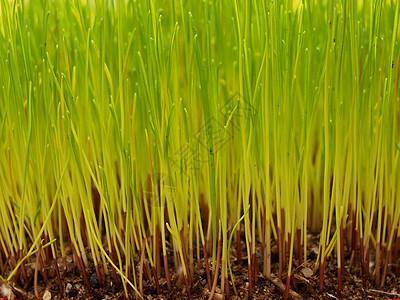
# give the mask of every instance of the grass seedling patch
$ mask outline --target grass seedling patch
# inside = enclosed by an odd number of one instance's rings
[[[392,0],[197,1],[193,0],[159,1],[149,0],[102,1],[98,0],[0,0],[0,239],[0,299],[371,299],[395,299],[400,297],[400,109],[399,105],[400,33],[400,2]]]

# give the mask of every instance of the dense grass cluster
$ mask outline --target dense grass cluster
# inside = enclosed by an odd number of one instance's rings
[[[143,269],[159,288],[158,279],[164,277],[171,288],[170,272],[181,266],[189,294],[195,260],[205,257],[209,288],[212,295],[217,284],[225,295],[228,281],[234,286],[234,277],[230,275],[231,262],[247,259],[250,296],[256,278],[257,252],[261,252],[264,276],[271,277],[274,264],[278,265],[276,277],[286,281],[288,291],[293,268],[307,261],[307,231],[320,232],[319,252],[314,266],[319,270],[321,291],[327,258],[334,254],[338,270],[338,285],[341,290],[346,255],[352,252],[352,261],[360,261],[365,280],[371,279],[377,286],[384,285],[387,271],[399,264],[400,170],[399,162],[400,120],[398,85],[400,46],[399,20],[400,2],[392,0],[286,1],[166,1],[144,0],[111,1],[51,0],[0,0],[0,268],[3,282],[8,283],[24,275],[24,264],[42,256],[45,264],[58,257],[65,258],[66,248],[72,248],[87,283],[86,269],[92,259],[100,279],[109,273],[119,277],[126,293],[131,289],[142,296]],[[279,261],[271,261],[271,243],[278,245]],[[371,251],[373,255],[373,271],[369,268]]]

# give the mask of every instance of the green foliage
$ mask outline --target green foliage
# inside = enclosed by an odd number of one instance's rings
[[[211,254],[214,283],[220,271],[222,294],[231,268],[231,244],[235,230],[244,234],[249,268],[255,265],[257,245],[261,244],[264,276],[271,277],[271,244],[276,243],[279,253],[279,280],[286,272],[291,276],[294,264],[307,261],[307,231],[321,231],[318,258],[312,262],[320,271],[320,289],[327,258],[334,250],[339,274],[344,267],[344,245],[348,236],[352,253],[361,245],[363,271],[369,273],[369,251],[375,252],[375,285],[384,285],[389,262],[398,257],[394,244],[400,240],[400,183],[399,148],[400,136],[398,80],[400,53],[399,2],[391,0],[289,1],[143,1],[1,0],[0,5],[0,237],[0,270],[4,269],[6,257],[11,257],[6,280],[11,281],[20,266],[42,247],[49,246],[54,257],[66,255],[66,243],[71,244],[79,260],[88,268],[90,258],[108,274],[110,265],[117,270],[127,294],[129,286],[143,296],[142,286],[136,277],[134,264],[148,262],[155,278],[166,275],[168,247],[173,251],[174,267],[182,266],[188,289],[194,270],[193,260],[204,256],[203,247]],[[141,262],[134,261],[135,253],[141,257]],[[249,278],[251,288],[255,278]]]

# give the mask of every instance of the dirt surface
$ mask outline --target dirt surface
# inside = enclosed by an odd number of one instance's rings
[[[309,263],[298,265],[298,260],[294,261],[294,273],[292,283],[292,296],[300,295],[298,299],[400,299],[400,276],[394,274],[397,265],[392,265],[388,270],[387,281],[383,288],[378,288],[373,285],[371,280],[372,272],[366,283],[366,289],[364,288],[359,263],[350,266],[349,256],[346,260],[343,281],[343,291],[339,293],[337,285],[337,277],[336,260],[332,255],[328,260],[325,268],[324,285],[324,290],[321,294],[318,289],[319,273],[314,271],[314,263]],[[104,282],[100,285],[94,268],[87,269],[88,279],[92,288],[89,292],[80,270],[74,263],[71,254],[66,259],[67,267],[59,260],[60,270],[65,297],[60,294],[58,281],[52,266],[46,267],[48,276],[47,284],[39,271],[37,293],[43,300],[57,299],[94,299],[99,300],[124,299],[124,291],[115,281],[111,271]],[[194,265],[194,272],[190,287],[190,298],[187,292],[185,282],[181,272],[172,268],[172,261],[170,265],[172,287],[169,291],[163,273],[158,280],[161,292],[158,294],[153,278],[149,281],[143,275],[143,287],[144,299],[209,299],[210,293],[207,286],[207,280],[204,258],[199,261],[195,260]],[[284,289],[286,282],[285,272],[282,276],[283,284],[275,276],[278,272],[278,253],[276,245],[272,249],[272,267],[273,279],[267,279],[259,271],[252,293],[253,299],[284,299]],[[237,294],[235,294],[231,280],[229,280],[231,299],[249,299],[249,288],[247,258],[243,247],[242,252],[242,265],[237,264],[235,257],[236,249],[232,249],[231,257],[232,261],[232,266]],[[23,275],[18,283],[13,283],[14,287],[13,292],[17,299],[35,299],[34,276],[35,262],[25,265],[30,280],[24,280]],[[316,237],[311,237],[307,255],[309,261],[316,261],[318,250]],[[220,280],[215,291],[214,299],[223,299],[220,288]],[[139,257],[136,266],[136,280],[139,280]],[[130,299],[135,299],[135,291],[129,289]],[[262,272],[262,259],[260,255],[258,259],[259,268]],[[371,271],[374,266],[371,261]],[[6,292],[6,289],[2,288],[2,292]],[[257,253],[261,253],[260,248]]]

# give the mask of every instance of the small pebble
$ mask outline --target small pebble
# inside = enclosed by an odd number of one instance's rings
[[[93,288],[97,288],[98,286],[98,280],[97,275],[96,273],[92,273],[91,277],[90,278],[90,284]]]
[[[313,271],[309,268],[307,267],[305,267],[301,269],[301,272],[304,277],[309,278],[313,275]]]
[[[51,293],[47,290],[46,290],[43,296],[43,300],[51,300],[52,298]]]
[[[313,247],[311,250],[311,251],[314,255],[318,255],[319,251],[318,247]]]
[[[67,283],[65,290],[66,293],[70,293],[72,289],[72,284],[71,283]]]
[[[15,299],[15,295],[13,294],[11,288],[7,285],[5,284],[0,287],[0,296],[6,297],[8,299]]]

